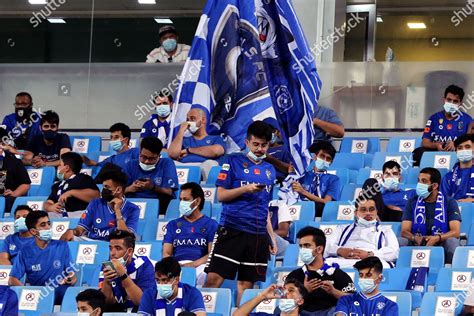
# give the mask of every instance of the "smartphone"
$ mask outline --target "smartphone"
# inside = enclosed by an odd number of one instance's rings
[[[138,181],[145,182],[146,182],[150,179],[148,178],[139,178]]]
[[[257,187],[260,188],[264,188],[267,186],[264,184],[257,184]]]
[[[103,262],[102,265],[103,266],[105,270],[112,270],[116,272],[117,272],[117,271],[114,265],[111,261],[105,261],[107,262]]]

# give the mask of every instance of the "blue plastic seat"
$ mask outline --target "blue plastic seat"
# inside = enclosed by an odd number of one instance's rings
[[[377,137],[343,137],[339,151],[339,152],[344,153],[355,153],[372,154],[380,151],[380,139]]]
[[[415,167],[413,168],[409,168],[403,175],[404,183],[416,185],[418,181],[419,172],[423,169],[421,168]],[[443,169],[438,169],[441,175],[441,177],[443,177],[447,174],[449,170],[447,169],[441,168]]]
[[[48,196],[23,196],[21,197],[17,197],[12,207],[12,210],[15,210],[18,205],[26,205],[30,206],[33,210],[43,210],[43,203],[47,200]],[[11,212],[9,217],[14,217],[13,212]]]
[[[295,244],[289,244],[286,249],[283,260],[283,262],[282,266],[285,267],[292,266],[290,267],[298,266],[299,252],[299,245]]]
[[[382,291],[381,294],[398,304],[398,315],[401,316],[412,315],[412,297],[409,292],[391,291]]]
[[[176,219],[180,217],[179,210],[179,200],[175,199],[171,200],[169,204],[165,215],[165,219],[167,220],[171,220]],[[205,201],[203,210],[202,211],[203,214],[209,217],[211,217],[211,213],[212,207],[211,203],[209,201]]]
[[[208,176],[207,181],[206,179],[206,184],[211,185],[215,185],[216,181],[221,169],[221,166],[212,166],[210,170]]]
[[[472,224],[474,224],[474,213],[473,215],[474,209],[472,203],[465,202],[463,203],[458,202],[458,206],[460,210],[461,214],[462,221],[461,222],[461,227],[460,231],[462,235],[466,235],[468,236],[468,245],[471,245],[471,242],[474,242],[474,237],[472,233],[469,233]],[[470,237],[472,241],[469,241]]]
[[[470,287],[471,281],[473,275],[474,269],[470,268],[441,268],[439,271],[435,287],[435,291],[438,292],[461,291],[465,291]],[[456,280],[452,280],[454,275],[456,275]]]
[[[381,225],[384,226],[391,226],[391,228],[394,233],[397,237],[400,237],[401,235],[401,222],[381,222]]]
[[[64,217],[66,218],[56,219],[52,219],[50,220],[51,224],[51,228],[53,232],[53,239],[58,240],[59,240],[61,236],[65,233],[67,229],[71,229],[76,228],[78,224],[80,219],[78,218],[74,218]]]
[[[78,294],[83,291],[92,288],[90,287],[68,287],[66,291],[63,298],[61,306],[61,312],[77,312],[77,304],[76,299],[75,299]],[[96,287],[91,287],[94,289],[99,289]]]
[[[232,303],[232,293],[230,289],[222,288],[202,288],[200,290],[203,296],[205,302],[209,303],[209,306],[214,306],[214,309],[206,309],[206,315],[222,316],[231,315]],[[212,302],[212,300],[215,300],[215,306]]]
[[[137,235],[141,237],[141,241],[152,241],[156,240],[157,228],[157,226],[159,221],[156,217],[155,219],[142,219],[138,221],[138,226]]]
[[[352,222],[354,218],[354,213],[355,207],[349,203],[348,198],[341,201],[331,201],[326,203],[324,207],[321,220],[322,222],[335,221],[341,221],[341,223]]]
[[[474,246],[474,224],[471,224],[470,230],[468,234],[468,238],[467,243],[468,246]],[[462,230],[461,231],[462,233]]]
[[[341,153],[336,153],[334,160],[331,166],[332,169],[342,168],[346,168],[352,170],[358,170],[364,167],[365,165],[365,159],[364,154]]]
[[[217,189],[215,185],[211,185],[205,184],[206,185],[201,185],[202,189],[203,189],[204,193],[205,200],[210,202],[211,203],[216,203],[217,201]]]
[[[444,249],[441,247],[418,247],[406,246],[404,247],[400,247],[400,252],[399,257],[396,263],[396,268],[408,267],[412,267],[411,262],[412,256],[417,256],[420,251],[430,251],[429,264],[428,285],[434,285],[436,281],[437,274],[440,268],[444,267],[445,258],[444,253]],[[427,253],[422,255],[418,255],[422,258],[426,258]],[[456,248],[459,249],[460,247]]]
[[[201,172],[200,167],[196,166],[188,166],[180,165],[176,167],[176,168],[178,179],[179,184],[181,185],[188,182],[194,182],[199,184],[201,179]]]
[[[296,241],[296,235],[298,231],[304,227],[308,226],[308,221],[298,220],[297,221],[293,221],[290,225],[289,230],[289,238],[294,244]]]
[[[382,169],[378,170],[367,168],[361,168],[358,173],[357,176],[356,184],[362,186],[365,181],[369,178],[374,178],[380,181],[382,181]]]
[[[456,152],[432,152],[428,151],[423,153],[420,164],[420,168],[422,169],[426,167],[433,167],[437,169],[446,169],[451,170],[457,161]]]
[[[81,278],[77,284],[77,286],[81,286],[83,280],[87,280],[90,279],[95,270],[97,265],[100,265],[104,262],[109,260],[109,243],[104,241],[82,241],[80,242],[72,241],[68,243],[68,247],[69,245],[72,260],[80,267]]]
[[[242,299],[241,298],[240,306],[244,305],[243,304],[257,296],[262,290],[263,289],[248,289],[243,292]],[[261,303],[261,304],[266,306],[265,311],[269,310],[267,309],[269,308],[273,310],[278,304],[278,300],[266,300]],[[256,312],[258,305],[257,307],[251,312]],[[269,315],[273,315],[273,311],[271,311]]]
[[[421,138],[409,137],[391,137],[387,145],[386,151],[389,152],[406,152],[411,153],[415,149],[419,147],[421,147],[422,140]]]
[[[8,235],[10,235],[14,233],[14,218],[12,217],[8,217],[10,218],[0,218],[0,238],[1,240],[5,239]]]
[[[180,282],[185,283],[187,284],[195,287],[196,285],[196,278],[197,280],[196,272],[196,268],[190,267],[181,267],[181,269]]]
[[[49,196],[56,174],[56,169],[50,166],[46,166],[40,169],[36,169],[29,166],[27,169],[31,182],[31,186],[28,192],[28,196]]]
[[[343,186],[341,193],[340,202],[344,202],[344,204],[349,204],[357,198],[361,190],[362,185],[354,184],[348,184]]]
[[[148,241],[146,242],[137,242],[135,246],[135,249],[134,254],[138,256],[145,256],[152,260],[157,261],[161,260],[162,258],[162,242],[160,241]]]
[[[100,136],[70,136],[69,135],[72,148],[72,151],[81,154],[87,154],[87,155],[93,152],[96,152],[101,151],[101,146],[102,140]]]
[[[32,305],[27,303],[33,301],[37,301],[36,309],[33,305],[30,309],[19,309],[19,313],[21,313],[26,316],[37,316],[42,314],[51,313],[53,312],[54,304],[54,290],[48,290],[43,286],[12,286],[11,289],[15,291],[18,297],[19,307],[24,302],[31,306]]]
[[[372,163],[372,169],[382,170],[384,163],[388,161],[393,160],[399,163],[402,169],[402,170],[412,166],[413,164],[412,154],[410,153],[396,152],[389,152],[381,153],[383,152],[378,152],[374,154],[374,157]]]
[[[12,265],[0,265],[0,286],[8,286],[8,282],[10,273],[13,267]],[[25,276],[20,281],[24,282]],[[1,240],[1,246],[3,246],[3,240]]]
[[[422,293],[417,291],[406,290],[406,286],[410,275],[411,269],[410,267],[399,267],[395,268],[389,269],[384,269],[383,274],[384,277],[379,287],[380,291],[392,291],[403,292],[407,293],[411,296],[411,300],[410,305],[413,305],[413,309],[420,307],[422,298]],[[426,281],[423,288],[427,289],[427,283]]]
[[[212,209],[211,218],[217,221],[218,222],[220,222],[221,212],[222,214],[222,209],[223,207],[221,203],[216,203],[212,204]]]
[[[149,199],[133,198],[128,199],[128,200],[138,206],[140,210],[140,214],[139,219],[154,219],[158,218],[159,210],[159,203],[158,199]]]
[[[422,316],[432,316],[436,314],[437,307],[437,303],[443,304],[441,305],[446,307],[449,303],[449,308],[453,309],[454,315],[459,315],[462,311],[465,295],[457,295],[457,293],[451,292],[429,292],[424,294],[419,315]],[[439,298],[447,298],[451,298],[447,304],[447,300],[439,301]],[[446,313],[443,315],[448,315],[451,313]]]
[[[465,247],[457,247],[454,253],[453,259],[452,262],[452,268],[474,268],[474,246],[469,246]]]
[[[292,217],[293,221],[299,220],[306,221],[313,221],[315,218],[315,203],[312,201],[301,201],[297,203],[290,206],[289,205],[289,210],[290,214]]]
[[[349,183],[350,176],[349,169],[347,168],[332,168],[331,166],[331,168],[327,170],[327,173],[336,175],[339,177],[341,185],[344,185]]]
[[[169,221],[170,220],[164,219],[159,219],[156,228],[156,235],[154,239],[151,240],[155,240],[162,241],[166,233],[167,225]]]

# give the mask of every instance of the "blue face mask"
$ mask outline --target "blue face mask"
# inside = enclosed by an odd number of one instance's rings
[[[445,102],[444,106],[443,106],[445,111],[453,115],[454,114],[459,110],[459,106],[455,104],[447,102]]]
[[[358,282],[359,287],[364,294],[369,294],[373,292],[375,290],[376,286],[376,285],[373,279],[366,279],[360,278]]]
[[[16,219],[14,223],[14,231],[17,232],[24,232],[28,230],[27,226],[26,225],[26,219],[23,217],[19,217],[21,218]]]
[[[300,248],[299,255],[299,256],[301,260],[304,264],[310,264],[314,261],[315,257],[313,254],[313,250],[308,248]]]
[[[43,241],[50,241],[52,239],[53,233],[51,229],[46,229],[48,230],[39,230],[39,239]]]
[[[181,216],[188,216],[192,214],[193,212],[197,207],[191,208],[191,204],[196,200],[190,201],[185,201],[181,200],[179,204],[179,211]]]
[[[430,185],[422,183],[417,183],[416,190],[417,195],[423,199],[425,199],[429,196],[431,192],[429,190]]]
[[[122,140],[111,140],[109,143],[109,150],[112,151],[118,152],[123,149],[124,145],[123,143],[122,145]]]
[[[384,186],[387,190],[391,191],[395,191],[398,189],[399,185],[399,180],[398,178],[390,177],[385,179],[384,180]]]
[[[249,149],[247,149],[247,153],[248,157],[252,159],[254,161],[259,162],[263,161],[266,157],[266,155],[265,154],[261,156],[257,156]]]
[[[161,105],[157,105],[156,110],[159,117],[164,118],[169,116],[171,112],[171,108],[169,104],[159,104]]]
[[[284,313],[288,313],[292,311],[296,308],[296,303],[294,299],[281,299],[279,300],[279,304],[278,306],[281,312]]]
[[[58,166],[56,173],[56,176],[59,181],[63,181],[64,179],[64,175],[62,172],[61,174]]]
[[[326,171],[330,166],[330,165],[327,161],[323,160],[324,159],[317,158],[315,162],[315,164],[316,168],[320,171]]]
[[[171,297],[173,294],[173,288],[172,284],[157,284],[157,287],[158,293],[161,297],[166,299]]]
[[[473,158],[473,154],[472,150],[466,149],[468,150],[458,150],[457,153],[457,159],[461,162],[468,162],[472,160]]]
[[[171,52],[175,50],[177,46],[177,42],[176,39],[166,39],[162,44],[163,47],[166,52]]]

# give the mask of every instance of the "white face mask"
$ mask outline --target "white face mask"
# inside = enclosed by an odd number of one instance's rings
[[[377,220],[375,219],[371,221],[365,220],[364,218],[360,217],[358,217],[357,220],[358,224],[363,227],[369,227],[374,226],[377,222]]]
[[[87,316],[96,315],[95,313],[98,308],[94,309],[92,312],[88,313],[90,312],[79,312],[78,310],[77,315],[78,316]]]
[[[191,133],[194,134],[199,130],[200,126],[198,128],[197,123],[198,122],[188,122],[189,126],[188,128]]]

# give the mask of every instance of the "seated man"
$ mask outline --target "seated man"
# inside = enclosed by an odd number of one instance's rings
[[[30,140],[35,136],[41,134],[40,127],[40,115],[33,111],[33,101],[31,95],[26,92],[21,92],[16,95],[14,104],[15,112],[4,117],[2,124],[6,131],[10,139],[12,139],[16,148],[21,150],[25,148]]]
[[[35,239],[33,235],[28,231],[25,220],[27,216],[32,210],[29,206],[25,205],[20,205],[15,208],[14,215],[15,220],[14,225],[14,234],[7,236],[4,241],[0,250],[0,265],[11,265],[15,261],[20,250],[29,245],[34,243]]]
[[[287,278],[283,287],[273,284],[265,289],[256,296],[247,302],[241,305],[233,314],[233,316],[256,316],[275,315],[261,312],[257,313],[252,312],[259,304],[265,300],[279,299],[278,308],[281,313],[277,315],[290,316],[298,316],[305,303],[305,299],[308,294],[303,284],[297,280]]]
[[[308,200],[316,202],[316,217],[321,217],[325,203],[332,201],[336,201],[340,199],[341,188],[341,184],[338,176],[330,174],[326,172],[335,157],[336,151],[334,147],[329,143],[325,141],[320,141],[310,146],[309,151],[314,154],[315,163],[312,171],[307,171],[303,178],[293,183],[292,187],[295,192],[297,192],[302,200]]]
[[[460,107],[464,96],[464,90],[458,86],[450,85],[445,90],[443,101],[443,110],[432,115],[427,122],[424,131],[422,143],[422,147],[415,149],[413,153],[414,166],[419,166],[423,153],[427,151],[455,151],[454,141],[458,137],[467,133],[473,118],[466,113],[460,111]]]
[[[49,213],[50,218],[55,218],[68,217],[79,218],[87,207],[90,201],[99,197],[100,193],[98,188],[93,179],[87,174],[80,173],[82,165],[82,159],[79,154],[72,152],[68,152],[61,155],[60,164],[57,169],[57,177],[59,181],[53,184],[50,195],[44,205],[44,210]]]
[[[218,225],[216,221],[201,213],[205,203],[204,193],[201,187],[195,182],[186,183],[181,186],[179,210],[181,217],[167,223],[167,230],[163,240],[163,258],[172,256],[176,258],[182,266],[192,267],[196,268],[197,281],[197,285],[203,285],[206,278],[204,271],[208,256],[212,248],[214,236],[217,230]]]
[[[367,198],[360,196],[356,201],[355,219],[354,223],[347,225],[339,225],[328,241],[328,246],[326,250],[327,257],[326,262],[336,263],[343,268],[351,268],[358,260],[373,256],[378,257],[382,262],[385,268],[391,268],[398,257],[399,249],[397,238],[390,226],[382,226],[378,220],[377,209],[373,198]]]
[[[273,234],[276,244],[277,251],[276,256],[283,256],[287,247],[289,244],[289,229],[292,222],[292,218],[289,207],[284,201],[280,200],[272,200],[269,204],[269,217],[268,224],[270,233]]]
[[[186,312],[195,313],[196,316],[206,316],[206,310],[201,292],[195,287],[180,282],[181,267],[176,259],[172,257],[167,257],[156,263],[155,268],[155,278],[157,285],[150,289],[146,290],[143,294],[139,308],[138,313],[140,315],[152,316],[157,315],[177,315],[181,312]]]
[[[159,29],[159,42],[161,46],[152,50],[147,56],[146,63],[166,63],[185,62],[188,56],[190,46],[184,44],[178,43],[179,37],[178,33],[176,29],[173,25],[165,25]]]
[[[317,228],[308,226],[300,230],[297,235],[300,250],[299,257],[304,264],[303,267],[293,271],[287,276],[287,280],[292,279],[296,280],[303,284],[308,293],[303,309],[310,315],[329,315],[333,312],[339,298],[355,291],[355,287],[352,280],[349,275],[336,266],[331,266],[325,263],[323,255],[326,247],[326,237],[323,231]]]
[[[91,201],[82,215],[78,225],[75,229],[69,229],[61,236],[61,240],[69,241],[74,240],[108,240],[111,233],[116,229],[135,233],[137,229],[140,210],[136,205],[125,199],[124,192],[127,179],[124,173],[117,170],[113,171],[112,170],[102,174],[103,186],[100,198]]]
[[[331,142],[332,137],[340,138],[344,137],[345,131],[344,125],[337,115],[335,111],[329,108],[321,106],[318,106],[314,114],[313,119],[313,123],[315,130],[314,141],[327,141]]]
[[[207,126],[207,120],[206,115],[203,110],[195,108],[190,110],[187,114],[187,121],[181,124],[179,131],[169,147],[168,151],[169,157],[181,163],[193,163],[201,167],[204,182],[211,168],[219,164],[217,160],[225,154],[226,149],[226,145],[223,138],[219,135],[208,135],[206,130]],[[187,131],[191,132],[191,136],[185,137]]]
[[[52,234],[51,225],[47,213],[43,211],[35,211],[29,213],[26,218],[26,225],[29,231],[35,238],[35,242],[20,251],[11,271],[9,281],[9,285],[14,286],[21,286],[25,285],[19,280],[26,274],[27,279],[31,286],[46,286],[49,291],[54,290],[55,304],[61,304],[65,292],[68,287],[73,285],[78,281],[75,272],[81,270],[73,262],[71,256],[69,246],[63,241],[52,240]]]
[[[155,137],[161,140],[164,148],[167,148],[170,131],[171,113],[173,105],[173,98],[169,91],[162,90],[155,97],[153,101],[156,106],[156,113],[153,113],[149,119],[145,122],[142,128],[140,138],[142,139],[150,136]]]
[[[383,184],[382,189],[382,196],[385,207],[383,220],[388,221],[400,222],[407,202],[411,198],[416,194],[416,190],[400,190],[399,185],[402,179],[401,172],[401,166],[395,161],[388,161],[384,163],[382,170],[383,174],[382,175]]]
[[[354,263],[354,268],[358,270],[359,276],[358,284],[361,291],[355,294],[342,297],[337,304],[335,316],[361,315],[374,315],[399,316],[397,304],[380,293],[379,286],[382,281],[383,277],[382,273],[383,269],[382,263],[379,258],[371,256]]]
[[[63,133],[58,133],[59,123],[59,117],[57,113],[52,111],[46,111],[41,117],[40,125],[42,134],[34,136],[26,147],[23,159],[23,163],[26,165],[31,165],[36,168],[40,168],[46,166],[52,166],[56,167],[59,166],[60,160],[60,156],[65,153],[71,151],[71,146],[69,136]]]
[[[159,139],[152,137],[147,137],[141,140],[140,147],[140,152],[139,159],[128,161],[125,166],[124,170],[128,177],[127,187],[125,191],[127,197],[132,198],[159,198],[159,210],[164,214],[168,206],[170,200],[175,197],[175,192],[178,188],[178,181],[176,168],[172,160],[168,158],[160,158],[160,154],[163,147],[162,143]]]
[[[99,290],[93,289],[86,289],[78,294],[76,297],[77,309],[78,313],[84,313],[90,316],[102,316],[105,306],[105,297],[103,293]]]
[[[453,142],[456,148],[458,161],[459,161],[450,172],[443,177],[440,190],[447,197],[455,199],[459,202],[466,202],[470,203],[474,202],[474,178],[472,175],[474,174],[473,153],[473,142],[474,136],[465,134],[459,137]]]
[[[137,312],[142,296],[144,291],[157,288],[154,278],[154,267],[147,256],[134,256],[135,244],[135,235],[126,231],[117,230],[111,233],[109,245],[110,253],[111,265],[104,265],[99,278],[99,287],[106,298],[106,302],[108,305],[104,310],[108,312],[126,312],[131,309],[131,312]]]
[[[417,196],[409,200],[405,209],[402,220],[401,238],[399,238],[400,246],[435,246],[440,245],[444,247],[446,262],[451,263],[454,252],[459,243],[461,215],[456,200],[448,197],[438,190],[441,182],[441,174],[436,168],[425,168],[420,171],[416,190]]]

